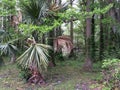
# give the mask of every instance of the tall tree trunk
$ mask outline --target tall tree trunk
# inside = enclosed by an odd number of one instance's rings
[[[0,57],[0,67],[4,65],[5,64],[3,59],[1,55]]]
[[[54,34],[54,30],[51,30],[48,35],[49,35],[48,38],[48,44],[53,47],[54,45],[53,44]],[[50,66],[55,66],[56,65],[55,62],[55,57],[54,59],[55,55],[54,57],[54,51],[52,50],[49,51],[50,59]]]
[[[46,43],[46,39],[44,38],[46,38],[45,34],[42,34],[42,38],[41,43],[45,44]]]
[[[73,17],[71,17],[70,26],[70,36],[73,44],[73,19],[72,21]],[[70,4],[72,8],[72,4],[73,4],[72,0],[70,0]]]
[[[116,46],[120,43],[116,42],[117,38],[115,38],[118,33],[117,32],[118,28],[117,30],[116,23],[119,22],[119,19],[117,19],[117,10],[116,12],[117,8],[115,8],[115,2],[117,1],[113,0],[108,0],[109,5],[110,3],[114,3],[114,6],[110,9],[109,13],[108,13],[112,20],[110,27],[109,25],[110,29],[110,41],[109,39],[110,45],[109,52],[113,51],[114,49],[115,51],[115,47],[118,47]]]
[[[94,15],[93,14],[92,19],[91,23],[92,21],[91,33],[92,37],[91,35],[91,48],[92,48],[91,52],[91,56],[94,62],[95,60],[95,24]]]
[[[71,17],[70,26],[70,36],[73,44],[73,21]]]
[[[4,17],[2,15],[1,19],[2,17],[2,21],[1,28],[3,31],[4,27]]]
[[[99,60],[102,60],[104,55],[104,33],[103,28],[104,30],[102,22],[103,16],[103,14],[101,14],[100,17],[100,41],[99,54]]]
[[[117,19],[120,24],[120,6],[117,10]],[[118,3],[120,3],[120,0],[118,0],[117,4]]]
[[[70,35],[72,43],[73,43],[74,37],[73,33],[74,35],[73,28],[73,17],[71,17],[70,26]],[[75,56],[72,48],[70,55],[68,56],[71,57]],[[74,1],[70,0],[70,4],[72,8],[73,3],[73,2]]]
[[[1,21],[1,28],[3,31],[4,27],[4,17],[2,16],[0,17]],[[2,11],[4,11],[4,5],[2,3]]]
[[[96,51],[95,48],[96,50],[95,43],[95,21],[94,17],[95,15],[92,16],[91,25],[91,56],[93,61],[95,62],[95,55],[96,57],[95,53]],[[94,8],[94,7],[92,7],[91,9],[93,12]],[[92,4],[94,4],[94,0],[92,0]]]
[[[91,18],[87,18],[86,21],[86,34],[85,32],[86,36],[86,51],[85,52],[86,56],[84,66],[83,65],[84,70],[88,71],[92,71],[92,64],[91,51]],[[91,4],[90,0],[87,0],[86,5],[86,11],[89,12],[90,12],[90,4]]]
[[[61,26],[60,26],[56,28],[56,37],[63,35],[62,34]]]

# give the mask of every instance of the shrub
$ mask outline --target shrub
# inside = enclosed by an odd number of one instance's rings
[[[105,84],[112,88],[114,88],[119,87],[120,89],[120,59],[105,59],[103,62],[102,69],[103,67],[102,76],[103,74],[103,78],[105,82]]]

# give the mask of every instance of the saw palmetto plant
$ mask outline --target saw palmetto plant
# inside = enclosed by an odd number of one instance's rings
[[[30,68],[32,65],[35,66],[41,73],[43,69],[47,69],[48,63],[48,58],[49,54],[48,56],[48,50],[47,49],[51,47],[43,44],[41,44],[35,43],[37,44],[32,44],[18,59],[17,57],[18,64],[19,64],[24,68]]]
[[[30,69],[30,70],[32,74],[28,81],[30,83],[40,84],[44,84],[45,83],[43,78],[41,74],[42,74],[42,71],[46,70],[48,65],[48,61],[49,63],[48,59],[49,55],[48,54],[48,49],[51,49],[51,47],[47,45],[36,43],[34,39],[29,39],[28,42],[30,42],[31,45],[30,46],[21,56],[17,58],[17,60],[18,64],[24,68],[26,68]]]

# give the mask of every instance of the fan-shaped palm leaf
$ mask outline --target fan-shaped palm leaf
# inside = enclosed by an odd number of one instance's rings
[[[1,54],[5,53],[4,54],[12,55],[16,52],[14,51],[17,51],[17,47],[12,44],[11,43],[19,39],[11,40],[11,37],[9,33],[4,30],[0,30],[0,48]]]
[[[17,50],[17,47],[12,44],[8,43],[0,43],[0,50],[2,55],[3,53],[6,54],[10,55],[10,56],[14,54]]]
[[[11,35],[7,32],[4,30],[0,30],[0,52],[2,56],[4,54],[10,56],[11,60],[11,62],[14,62],[16,58],[15,53],[17,52],[17,48],[13,43],[18,40],[18,38],[16,39],[11,38]]]
[[[46,69],[48,65],[48,57],[47,59],[48,55],[48,50],[47,49],[51,47],[43,44],[32,44],[21,56],[17,59],[18,63],[19,64],[25,68],[30,68],[31,65],[35,66],[36,68],[37,66],[37,70],[38,68],[40,72],[44,69]]]
[[[28,16],[35,22],[39,20],[39,18],[43,17],[44,15],[45,17],[46,7],[46,0],[29,0],[29,3],[21,2],[22,6],[23,7],[21,7],[24,13]]]
[[[60,2],[56,2],[56,0],[29,0],[29,3],[21,2],[22,6],[23,7],[21,7],[24,13],[28,16],[35,22],[37,21],[38,23],[40,19],[41,21],[42,16],[43,17],[51,16],[51,11],[54,12],[58,11],[65,10],[65,8],[70,4],[67,2],[63,4],[58,3]]]

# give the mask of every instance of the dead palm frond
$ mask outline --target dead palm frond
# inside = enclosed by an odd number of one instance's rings
[[[64,53],[70,54],[70,53],[73,48],[73,44],[70,37],[68,36],[61,36],[57,37],[54,41],[54,50],[55,52],[59,52],[61,49],[63,54]]]

